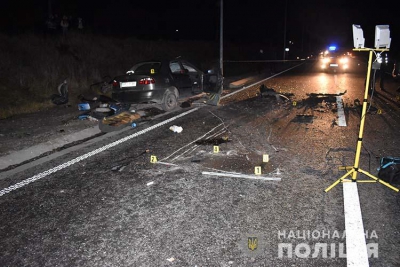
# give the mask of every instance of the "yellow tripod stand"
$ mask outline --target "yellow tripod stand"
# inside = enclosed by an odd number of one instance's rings
[[[386,182],[381,180],[368,172],[359,168],[359,163],[362,146],[363,133],[364,129],[364,125],[366,117],[367,109],[368,88],[370,83],[370,79],[373,55],[375,51],[381,52],[390,50],[386,49],[379,49],[362,48],[358,49],[353,49],[353,51],[369,51],[369,58],[368,65],[367,78],[365,86],[364,98],[362,107],[362,111],[361,120],[357,145],[354,166],[343,167],[349,171],[337,180],[331,185],[323,191],[327,192],[341,182],[378,182],[390,188],[399,193],[399,189],[393,186]],[[373,180],[361,180],[357,181],[357,173],[362,173]],[[352,175],[352,180],[345,180],[346,177]]]

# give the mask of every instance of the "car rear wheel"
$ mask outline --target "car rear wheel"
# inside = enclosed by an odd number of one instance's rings
[[[175,94],[169,90],[167,90],[164,95],[161,105],[163,110],[166,111],[170,111],[176,108],[177,106],[177,98]]]

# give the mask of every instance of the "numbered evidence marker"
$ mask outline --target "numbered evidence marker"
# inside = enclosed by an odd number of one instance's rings
[[[153,155],[150,157],[150,162],[153,163],[157,163],[157,157]]]
[[[269,155],[268,154],[264,154],[263,157],[263,162],[269,162]]]
[[[214,146],[213,149],[214,153],[219,153],[219,146]]]
[[[156,73],[155,72],[155,69],[151,69],[150,72],[152,74]]]
[[[255,174],[257,175],[261,175],[262,174],[261,171],[261,166],[256,166],[255,169]]]
[[[295,102],[294,100],[292,104],[294,105],[292,106],[294,106],[298,105],[297,104],[296,100]]]
[[[382,114],[382,110],[380,109],[378,109],[377,114],[380,114],[378,115]]]

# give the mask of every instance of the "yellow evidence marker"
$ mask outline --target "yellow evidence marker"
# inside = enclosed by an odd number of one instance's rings
[[[157,163],[157,157],[153,155],[150,157],[150,162],[153,163]]]
[[[262,174],[261,170],[261,166],[256,166],[255,169],[255,174],[257,175],[261,175]]]

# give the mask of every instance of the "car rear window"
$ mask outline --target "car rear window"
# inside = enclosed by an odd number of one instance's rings
[[[132,71],[136,74],[151,74],[158,73],[161,67],[161,62],[145,62],[147,63],[142,63],[138,64],[133,67],[132,67],[130,71]]]

